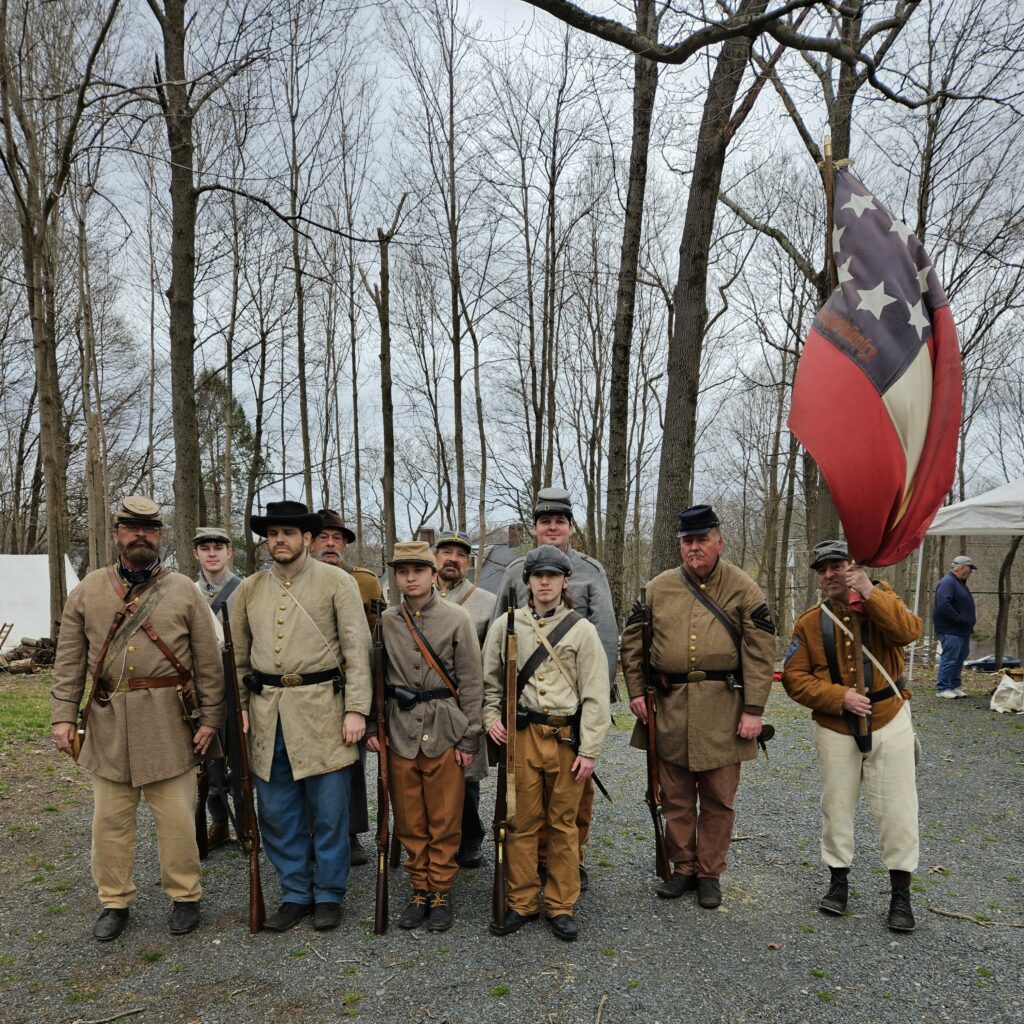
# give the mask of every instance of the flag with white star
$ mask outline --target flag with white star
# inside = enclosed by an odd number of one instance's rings
[[[962,404],[962,372],[957,334],[948,301],[921,241],[848,171],[835,172],[833,246],[839,285],[818,313],[807,338],[794,381],[789,426],[814,459],[827,482],[843,525],[852,558],[864,565],[892,565],[915,550],[953,483]]]

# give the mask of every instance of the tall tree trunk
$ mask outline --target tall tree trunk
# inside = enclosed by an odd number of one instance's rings
[[[640,56],[634,56],[633,121],[625,214],[622,237],[613,334],[608,435],[607,521],[604,560],[616,616],[621,623],[627,600],[624,586],[625,536],[627,501],[630,360],[634,318],[637,274],[641,245],[651,126],[658,79],[658,64]],[[654,0],[637,0],[637,30],[656,41],[658,24],[654,14]]]
[[[678,547],[674,523],[677,512],[691,503],[696,440],[700,365],[708,316],[706,297],[709,255],[727,146],[737,126],[731,120],[733,106],[750,54],[751,40],[738,36],[722,46],[708,90],[699,133],[679,255],[679,271],[674,293],[675,325],[668,352],[668,383],[652,553],[652,572],[662,571],[678,562]],[[739,11],[757,15],[764,11],[768,0],[744,0]]]
[[[1019,536],[1013,537],[1006,555],[1001,565],[998,580],[998,606],[995,637],[995,672],[1002,669],[1008,632],[1009,614],[1012,598],[1012,582],[1011,575],[1013,564],[1023,537]]]

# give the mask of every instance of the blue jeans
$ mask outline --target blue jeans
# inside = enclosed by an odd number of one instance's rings
[[[299,904],[341,902],[346,892],[350,865],[349,829],[348,825],[349,769],[345,768],[299,780],[293,777],[281,728],[278,722],[270,782],[256,778],[259,820],[263,845],[278,875],[284,901]]]
[[[970,649],[970,637],[952,634],[937,634],[942,649],[938,668],[936,688],[937,692],[956,689],[961,686],[961,671]]]

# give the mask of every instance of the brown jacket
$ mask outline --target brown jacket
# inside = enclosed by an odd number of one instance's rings
[[[347,711],[368,715],[371,703],[370,638],[358,587],[352,576],[307,555],[301,570],[284,584],[271,568],[248,577],[236,590],[231,622],[237,667],[240,680],[253,669],[272,675],[312,673],[343,667],[347,681],[343,691],[335,694],[332,682],[292,687],[264,687],[261,694],[252,694],[243,686],[241,697],[250,714],[251,769],[258,777],[269,781],[277,727],[280,721],[294,779],[298,780],[344,768],[358,759],[358,746],[344,743],[343,718]]]
[[[421,612],[409,612],[455,685],[459,696],[419,702],[412,709],[402,710],[395,699],[387,699],[387,728],[391,749],[397,756],[412,759],[421,751],[426,757],[436,757],[453,747],[477,756],[481,733],[482,673],[480,650],[473,624],[467,612],[442,600],[435,592]],[[384,642],[387,655],[386,685],[416,690],[445,688],[445,682],[427,663],[417,646],[401,614],[400,605],[388,609],[382,617]]]
[[[710,680],[673,686],[668,693],[657,693],[657,738],[659,758],[692,771],[710,770],[757,757],[756,740],[741,740],[736,733],[742,710],[760,714],[769,694],[773,677],[775,629],[760,589],[743,570],[721,558],[705,581],[706,593],[727,612],[742,637],[740,652],[723,624],[692,593],[683,580],[681,566],[658,575],[646,588],[653,624],[651,663],[653,672],[728,671],[742,668],[745,694],[733,690],[723,681]],[[641,626],[634,613],[624,631],[620,648],[623,672],[630,699],[644,694]],[[646,748],[646,728],[638,722],[631,739],[633,747]]]
[[[857,656],[857,648],[863,641],[898,685],[905,663],[903,647],[921,636],[922,620],[908,610],[888,583],[875,583],[875,588],[863,604],[864,619],[842,603],[831,604],[832,611],[855,635],[852,641],[835,626],[837,654],[842,684],[833,683],[829,670],[821,630],[821,609],[817,605],[799,618],[795,624],[793,642],[787,654],[782,680],[785,689],[792,699],[812,709],[814,720],[825,728],[849,735],[850,730],[841,716],[843,700],[848,689],[863,682],[863,659]],[[872,730],[878,730],[894,718],[900,707],[900,701],[894,697],[872,704]],[[872,692],[891,690],[876,668],[873,672]],[[911,691],[903,689],[904,698],[909,699]]]
[[[200,761],[193,752],[191,732],[183,718],[182,708],[175,687],[115,691],[110,701],[95,700],[89,711],[87,732],[78,763],[87,770],[109,780],[139,786],[180,775]],[[209,606],[192,581],[180,573],[166,571],[161,595],[148,617],[156,633],[192,675],[192,687],[198,698],[201,724],[219,728],[225,723],[224,682],[220,650]],[[90,686],[99,652],[123,603],[104,568],[88,574],[70,594],[64,607],[53,675],[51,723],[75,722],[88,677]],[[104,663],[102,675],[112,688],[120,679],[176,676],[176,670],[144,631],[139,629]]]

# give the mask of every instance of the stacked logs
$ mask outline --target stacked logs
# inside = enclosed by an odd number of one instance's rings
[[[50,637],[36,638],[22,637],[19,644],[0,655],[0,672],[6,671],[15,674],[29,674],[37,671],[41,668],[53,664],[56,651],[56,641]]]

